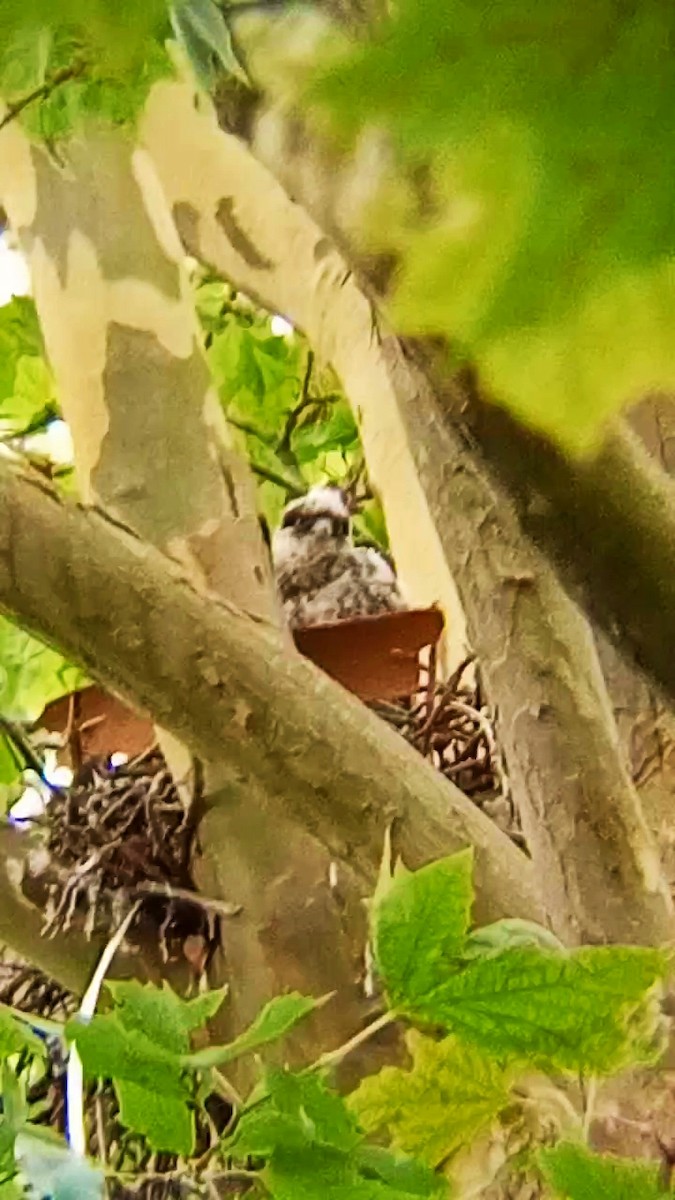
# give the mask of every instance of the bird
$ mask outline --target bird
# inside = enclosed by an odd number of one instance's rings
[[[394,570],[383,554],[371,547],[354,547],[351,531],[351,505],[347,492],[336,486],[314,486],[307,494],[288,503],[283,511],[281,522],[272,539],[272,558],[277,586],[287,623],[293,629],[406,609],[406,605]]]

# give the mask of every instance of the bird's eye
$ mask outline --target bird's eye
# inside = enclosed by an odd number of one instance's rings
[[[291,509],[283,515],[282,526],[284,528],[290,528],[300,523],[303,519],[301,511]]]
[[[349,518],[333,518],[332,527],[333,536],[338,537],[342,536],[345,537],[349,534]]]

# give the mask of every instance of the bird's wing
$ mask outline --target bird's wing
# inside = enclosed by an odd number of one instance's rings
[[[385,557],[378,551],[370,547],[355,547],[352,553],[357,556],[366,576],[374,582],[385,584],[397,584],[396,575],[392,567]]]

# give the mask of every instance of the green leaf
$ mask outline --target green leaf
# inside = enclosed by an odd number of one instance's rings
[[[491,955],[520,945],[532,945],[557,953],[564,952],[564,946],[550,931],[535,923],[520,919],[504,919],[476,930],[467,937],[462,953],[462,960],[467,962],[470,958]]]
[[[254,1096],[249,1110],[243,1110],[235,1132],[226,1145],[229,1152],[241,1159],[249,1155],[269,1157],[278,1149],[320,1145],[348,1153],[354,1150],[361,1140],[355,1121],[342,1098],[328,1088],[318,1073],[313,1071],[298,1073],[273,1068],[268,1071],[261,1087],[264,1093],[262,1097]]]
[[[348,1102],[363,1129],[371,1135],[387,1131],[394,1148],[414,1155],[430,1167],[436,1167],[459,1148],[469,1143],[493,1122],[510,1101],[509,1087],[512,1080],[500,1065],[474,1047],[465,1045],[453,1036],[437,1042],[410,1030],[405,1038],[413,1063],[410,1070],[385,1066],[377,1075],[366,1077],[351,1095]]]
[[[0,419],[5,420],[5,406],[11,399],[14,393],[17,365],[23,357],[33,358],[43,356],[43,342],[34,304],[29,297],[15,297],[7,304],[0,307]]]
[[[0,1061],[12,1055],[26,1051],[43,1059],[46,1055],[46,1049],[43,1041],[24,1024],[15,1018],[5,1005],[0,1005]]]
[[[443,335],[464,346],[478,364],[487,387],[523,419],[550,433],[574,450],[590,449],[606,417],[632,398],[675,381],[675,347],[670,333],[675,315],[675,278],[671,269],[675,247],[670,164],[662,149],[675,104],[675,84],[669,50],[675,30],[675,13],[671,5],[622,6],[618,0],[593,0],[581,10],[560,0],[543,5],[523,0],[481,8],[456,0],[433,6],[421,0],[402,0],[384,36],[357,45],[336,64],[330,61],[312,96],[331,109],[341,130],[350,135],[374,122],[392,135],[408,163],[428,162],[423,191],[415,181],[372,216],[384,233],[372,242],[401,254],[393,315],[400,332]],[[629,178],[650,181],[647,188],[626,187]]]
[[[183,48],[199,82],[208,90],[215,85],[220,69],[245,81],[247,77],[234,51],[230,31],[225,18],[213,0],[174,0],[169,9],[172,26],[177,39]]]
[[[358,430],[349,406],[346,401],[337,398],[331,406],[327,419],[319,421],[306,421],[299,425],[293,433],[292,442],[293,450],[300,465],[315,461],[321,454],[340,448],[346,450],[358,444]]]
[[[672,1195],[671,1191],[660,1179],[660,1170],[657,1164],[598,1155],[579,1145],[568,1143],[561,1143],[552,1149],[540,1151],[538,1157],[539,1164],[545,1179],[558,1195],[566,1200],[663,1200]]]
[[[120,1107],[120,1121],[133,1131],[146,1137],[153,1151],[189,1156],[194,1152],[195,1136],[195,1121],[193,1112],[183,1098],[161,1091],[142,1087],[127,1079],[116,1079],[114,1085]]]
[[[562,1069],[602,1074],[642,1061],[654,1061],[657,1035],[662,1026],[660,1006],[660,982],[668,968],[668,956],[661,951],[631,947],[586,947],[569,954],[558,954],[531,946],[517,946],[486,957],[471,958],[460,970],[448,971],[446,981],[407,1009],[409,1016],[445,1026],[490,1054],[535,1062],[550,1069]]]
[[[34,423],[39,414],[44,414],[46,419],[47,414],[55,411],[55,392],[52,374],[43,358],[33,355],[21,355],[16,364],[13,392],[0,406],[0,420],[19,431]]]
[[[449,1191],[447,1182],[421,1163],[408,1156],[394,1153],[384,1147],[372,1145],[362,1145],[355,1151],[354,1160],[361,1174],[368,1178],[376,1177],[393,1188],[407,1194],[426,1197],[444,1195]]]
[[[446,979],[451,961],[461,953],[469,921],[473,896],[472,881],[473,852],[469,849],[430,864],[413,873],[395,876],[388,889],[372,907],[372,921],[375,958],[392,1007],[412,1010]]]
[[[0,735],[0,787],[5,788],[9,787],[20,779],[23,768],[11,743],[5,735]]]
[[[310,1144],[306,1131],[296,1117],[278,1111],[271,1102],[265,1100],[257,1106],[242,1113],[235,1133],[228,1141],[226,1145],[227,1152],[239,1160],[245,1160],[248,1156],[265,1158],[269,1158],[278,1148],[299,1149]]]
[[[165,981],[161,988],[133,980],[121,982],[108,982],[107,986],[116,1004],[115,1015],[125,1030],[141,1032],[155,1044],[177,1056],[188,1053],[190,1047],[189,1033],[204,1024],[220,1007],[228,990],[224,988],[203,994],[190,1001],[183,1001]]]
[[[48,647],[21,629],[4,616],[0,616],[0,712],[9,719],[31,722],[37,720],[48,703],[83,687],[87,681],[81,671],[67,663],[58,652]]]
[[[4,1123],[14,1136],[22,1129],[26,1121],[28,1112],[26,1098],[26,1085],[24,1076],[19,1077],[10,1065],[7,1059],[2,1059],[0,1063],[0,1076],[2,1083],[2,1110]]]
[[[177,1055],[163,1048],[139,1030],[124,1028],[116,1014],[98,1015],[87,1023],[77,1016],[67,1022],[65,1029],[67,1039],[76,1043],[87,1077],[129,1081],[143,1087],[183,1098],[187,1093],[183,1079],[181,1062]]]
[[[231,1043],[221,1046],[212,1046],[183,1057],[184,1064],[195,1069],[203,1069],[224,1064],[282,1038],[300,1021],[320,1005],[321,1001],[294,992],[276,997],[265,1005],[249,1029]]]
[[[14,1154],[16,1136],[16,1132],[3,1114],[0,1118],[0,1183],[12,1179],[16,1171],[15,1152]]]
[[[264,1174],[264,1181],[275,1200],[406,1200],[413,1195],[420,1195],[418,1191],[409,1192],[401,1188],[391,1186],[379,1179],[368,1179],[359,1174],[353,1162],[335,1151],[320,1147],[312,1147],[303,1151],[282,1149],[275,1153]]]

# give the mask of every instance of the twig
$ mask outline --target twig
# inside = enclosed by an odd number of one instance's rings
[[[28,107],[36,101],[47,97],[58,87],[82,74],[87,64],[83,60],[58,70],[40,86],[34,89],[9,106],[4,116],[0,121],[0,132]]]
[[[84,1119],[84,1078],[83,1065],[76,1044],[70,1048],[66,1079],[66,1118],[67,1140],[74,1153],[80,1157],[86,1156],[86,1135]],[[85,1020],[93,1017],[102,985],[114,957],[128,929],[142,902],[138,901],[104,948],[99,961],[83,997],[78,1014],[79,1018]]]
[[[245,420],[227,414],[227,420],[229,424],[243,432],[255,437],[265,445],[270,447],[274,447],[274,438],[269,435],[264,433],[253,424]]]
[[[387,1011],[346,1042],[334,1050],[325,1053],[313,1063],[311,1069],[316,1070],[339,1063],[349,1054],[360,1045],[368,1040],[380,1030],[398,1019],[396,1012]]]
[[[285,476],[271,468],[266,467],[251,461],[250,466],[253,473],[281,487],[294,498],[299,498],[305,494],[305,489]]]
[[[309,386],[314,363],[314,351],[308,349],[306,364],[299,403],[289,414],[281,437],[275,450],[279,456],[290,455],[295,463],[295,456],[292,451],[291,444],[291,438],[302,412],[317,402],[309,396]]]
[[[132,894],[143,895],[155,895],[171,899],[181,900],[203,908],[217,912],[222,916],[231,917],[239,915],[244,907],[221,900],[207,897],[195,892],[166,883],[156,883],[149,881],[136,884],[131,890]]]
[[[23,756],[25,767],[32,769],[37,774],[44,785],[55,795],[63,796],[63,789],[57,785],[50,782],[45,773],[45,765],[32,746],[29,739],[23,732],[18,725],[4,717],[0,717],[0,729],[4,730],[6,735]]]

